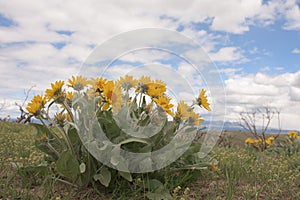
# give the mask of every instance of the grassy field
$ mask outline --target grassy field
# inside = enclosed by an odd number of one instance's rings
[[[187,185],[180,185],[172,188],[170,192],[174,199],[283,199],[300,199],[300,153],[287,154],[283,151],[276,152],[270,151],[259,152],[244,146],[244,140],[250,135],[245,133],[237,131],[238,132],[226,132],[226,142],[215,148],[210,154],[218,160],[218,167],[213,170],[205,170],[201,171],[200,177]],[[134,183],[120,191],[108,192],[103,187],[103,192],[99,193],[91,187],[82,190],[73,186],[67,184],[49,174],[32,174],[29,167],[27,173],[20,172],[19,167],[34,164],[38,164],[43,162],[43,154],[34,148],[35,133],[35,129],[28,125],[22,125],[11,123],[0,123],[0,142],[1,146],[0,151],[0,199],[81,199],[145,199],[143,191],[132,191]],[[285,135],[280,137],[284,139]]]

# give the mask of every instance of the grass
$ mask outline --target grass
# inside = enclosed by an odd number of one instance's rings
[[[266,151],[262,152],[255,151],[244,147],[243,142],[248,135],[242,132],[227,132],[228,139],[232,143],[231,148],[225,147],[215,147],[211,153],[219,162],[217,171],[205,170],[202,171],[199,179],[187,185],[175,186],[170,191],[175,199],[271,199],[300,199],[300,153],[296,153],[290,156],[283,153],[278,153]],[[39,174],[21,174],[18,170],[18,166],[26,166],[43,162],[43,154],[34,148],[35,129],[28,125],[24,125],[9,123],[0,123],[0,142],[1,146],[0,151],[0,199],[108,199],[145,199],[143,191],[132,192],[129,188],[135,188],[136,182],[128,184],[128,187],[124,187],[109,193],[105,192],[99,193],[91,187],[87,189],[82,190],[66,184],[46,173],[42,176]]]

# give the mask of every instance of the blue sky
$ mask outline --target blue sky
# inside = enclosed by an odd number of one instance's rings
[[[0,105],[4,105],[0,112],[0,117],[9,114],[18,116],[18,109],[13,102],[23,103],[24,91],[34,85],[31,95],[42,94],[52,81],[59,79],[67,80],[71,75],[78,73],[81,65],[97,45],[120,33],[137,29],[154,27],[177,31],[198,43],[220,70],[224,83],[228,101],[226,121],[234,121],[237,117],[238,113],[254,107],[269,105],[278,108],[281,112],[283,128],[300,130],[300,115],[294,111],[300,109],[300,0],[230,0],[222,2],[217,0],[183,1],[162,1],[137,2],[133,0],[108,2],[92,0],[79,0],[75,2],[67,1],[63,3],[57,0],[49,1],[44,0],[10,1],[0,0]],[[119,62],[123,66],[117,71],[121,75],[126,64]],[[152,55],[142,55],[149,62]],[[182,73],[189,73],[182,65]]]

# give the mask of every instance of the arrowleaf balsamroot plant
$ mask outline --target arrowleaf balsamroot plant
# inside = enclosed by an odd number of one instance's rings
[[[189,137],[190,132],[194,131],[203,123],[203,118],[193,109],[198,106],[211,111],[204,89],[200,91],[199,95],[190,106],[183,101],[179,101],[175,109],[172,99],[166,94],[167,90],[166,84],[160,80],[153,80],[147,76],[143,76],[138,79],[128,75],[124,77],[120,77],[117,81],[109,80],[103,77],[88,79],[81,76],[73,76],[66,84],[61,80],[51,84],[51,88],[46,90],[44,96],[38,95],[33,97],[26,108],[31,115],[40,120],[42,124],[34,124],[37,130],[37,134],[35,144],[38,149],[45,153],[45,161],[42,166],[48,169],[58,180],[82,187],[102,185],[109,188],[119,187],[111,183],[122,178],[130,182],[143,179],[144,183],[142,191],[146,191],[148,198],[161,198],[170,196],[170,188],[166,188],[167,183],[164,178],[175,173],[179,176],[183,176],[182,181],[186,182],[191,179],[198,169],[205,169],[217,161],[207,156],[205,160],[198,155],[201,146],[199,142],[192,141],[187,151],[178,159],[170,165],[156,171],[144,173],[130,173],[128,163],[119,151],[111,151],[112,157],[117,159],[111,159],[111,163],[115,168],[109,168],[93,156],[82,141],[85,134],[90,134],[97,140],[97,133],[90,133],[90,127],[89,120],[84,119],[84,113],[89,112],[93,114],[108,139],[115,145],[127,151],[138,153],[151,152],[162,148],[171,141],[182,127],[189,127],[184,134]],[[127,129],[138,130],[134,133],[143,133],[139,130],[148,130],[147,138],[125,133]],[[155,127],[156,134],[150,134],[149,124]],[[52,115],[54,105],[60,110]],[[87,108],[86,104],[92,104],[92,111]],[[183,136],[174,143],[179,143]],[[120,127],[120,121],[124,125],[124,127]],[[83,128],[77,128],[80,124]],[[87,142],[91,144],[92,140]]]

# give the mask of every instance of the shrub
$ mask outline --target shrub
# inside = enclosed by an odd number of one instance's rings
[[[179,184],[183,184],[192,178],[197,170],[206,169],[214,161],[208,157],[204,160],[199,153],[201,144],[193,140],[198,128],[204,119],[194,111],[194,107],[199,106],[210,111],[210,106],[205,95],[205,91],[203,88],[191,106],[182,101],[178,102],[176,110],[173,109],[172,99],[166,95],[167,87],[162,81],[143,76],[138,79],[128,76],[122,77],[116,81],[108,80],[102,77],[98,78],[87,79],[81,76],[71,77],[66,85],[64,81],[53,82],[50,88],[45,91],[45,95],[36,95],[28,104],[27,109],[30,115],[40,120],[41,124],[33,124],[38,131],[35,143],[36,147],[45,153],[45,162],[43,166],[53,173],[56,178],[77,186],[86,187],[91,184],[95,185],[99,182],[106,187],[114,189],[119,186],[110,184],[121,177],[130,182],[141,180],[148,184],[142,184],[149,198],[156,198],[169,197],[170,193],[165,190],[168,183],[171,189],[174,185],[166,180],[175,174],[182,177]],[[172,146],[155,157],[154,153],[164,148],[167,144]],[[51,114],[55,105],[60,108],[53,116]],[[172,159],[177,151],[182,154],[173,161]],[[132,155],[152,155],[149,157],[127,156]]]

